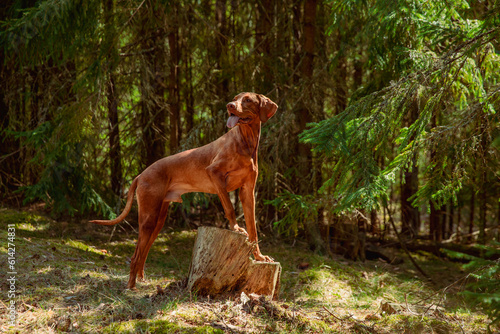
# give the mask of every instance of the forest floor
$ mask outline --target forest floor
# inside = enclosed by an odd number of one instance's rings
[[[281,291],[278,301],[240,296],[216,299],[198,296],[185,290],[182,286],[188,272],[196,231],[175,230],[165,227],[153,246],[146,264],[146,281],[138,283],[136,291],[126,290],[130,257],[134,251],[137,233],[125,224],[117,226],[109,242],[113,227],[104,227],[85,222],[54,220],[34,210],[18,211],[0,207],[0,254],[1,281],[0,328],[6,333],[46,333],[63,332],[86,333],[485,333],[488,319],[465,300],[459,293],[463,288],[466,274],[457,263],[446,261],[424,253],[414,254],[420,265],[432,278],[433,283],[423,279],[404,255],[398,254],[406,261],[396,266],[380,261],[353,262],[337,256],[323,256],[313,253],[299,242],[292,246],[263,237],[261,249],[282,264]],[[8,281],[10,270],[15,272],[15,298],[17,325],[9,328],[9,305],[8,292],[13,288]],[[15,261],[8,263],[8,247],[15,245]],[[15,224],[15,239],[9,239],[8,224]]]

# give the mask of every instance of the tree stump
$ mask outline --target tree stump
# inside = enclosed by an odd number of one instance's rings
[[[189,290],[196,291],[200,294],[214,296],[229,293],[238,293],[243,292],[269,296],[274,299],[278,298],[281,268],[280,263],[276,262],[271,263],[256,261],[250,258],[255,246],[248,241],[247,237],[239,233],[225,229],[203,226],[198,228],[198,233],[195,243],[189,273],[187,286]]]

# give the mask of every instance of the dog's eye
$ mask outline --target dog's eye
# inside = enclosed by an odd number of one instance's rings
[[[247,97],[246,102],[252,102],[252,100],[248,98]]]

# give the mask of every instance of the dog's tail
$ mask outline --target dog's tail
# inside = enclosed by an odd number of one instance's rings
[[[139,177],[139,176],[134,179],[134,180],[131,185],[127,196],[127,200],[126,205],[124,209],[120,215],[116,218],[112,220],[95,220],[89,221],[92,223],[109,226],[114,225],[122,221],[123,221],[130,211],[132,206],[133,200]]]

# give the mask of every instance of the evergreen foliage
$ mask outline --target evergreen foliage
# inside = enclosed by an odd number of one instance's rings
[[[317,202],[312,195],[301,196],[288,191],[280,194],[273,200],[265,200],[265,204],[272,205],[278,210],[285,211],[288,213],[281,219],[273,223],[278,233],[290,236],[296,237],[299,231],[304,229],[304,226],[309,222],[317,220],[320,203]]]
[[[7,200],[22,192],[24,203],[42,199],[57,212],[83,213],[96,210],[108,217],[121,206],[119,197],[133,178],[158,158],[208,143],[225,133],[226,103],[239,91],[258,91],[279,104],[279,112],[263,127],[260,145],[256,211],[261,228],[275,227],[273,231],[296,236],[318,232],[320,223],[335,225],[346,211],[365,209],[366,216],[383,218],[383,210],[376,211],[383,199],[397,213],[408,173],[415,173],[417,181],[407,197],[419,210],[455,208],[450,234],[467,224],[471,232],[498,224],[500,126],[499,122],[499,3],[491,2],[398,0],[282,1],[191,1],[67,0],[9,1],[0,12],[1,29],[0,36],[0,125],[0,195]],[[188,195],[182,210],[190,214],[209,205],[211,197]],[[423,230],[432,224],[424,220]],[[309,129],[298,136],[312,122]]]
[[[72,138],[56,138],[54,122],[47,122],[43,123],[34,130],[14,133],[16,137],[23,139],[26,144],[34,148],[36,153],[29,163],[43,168],[39,181],[33,185],[22,187],[18,190],[25,192],[24,203],[36,200],[42,200],[51,207],[54,213],[70,213],[101,212],[110,217],[114,215],[113,211],[94,189],[85,170],[83,155],[84,141],[75,138],[74,131]]]
[[[393,225],[405,229],[404,211],[412,204],[416,210],[415,229],[429,234],[432,240],[462,234],[467,227],[472,243],[475,231],[479,230],[478,242],[489,243],[484,231],[500,227],[500,1],[348,0],[253,1],[245,0],[170,1],[100,0],[7,0],[0,13],[0,199],[11,203],[43,201],[56,213],[82,214],[93,213],[112,218],[121,206],[120,197],[132,179],[156,159],[211,142],[225,132],[226,103],[242,90],[263,93],[279,105],[279,111],[262,129],[259,153],[256,212],[259,228],[298,238],[306,236],[319,250],[327,237],[318,233],[348,220],[348,211],[360,212],[358,225],[370,220],[372,230],[390,211]],[[494,321],[498,320],[498,291],[493,288],[493,279],[498,276],[498,264],[474,258],[471,265],[485,266],[470,294],[484,305]],[[188,194],[180,210],[170,210],[173,219],[198,214],[202,222],[205,209],[218,202],[215,196]],[[435,224],[450,226],[438,231]],[[391,211],[379,209],[382,203]]]
[[[23,8],[23,1],[15,1],[11,8],[11,18],[2,22],[2,32],[0,36],[0,43],[7,57],[6,61],[13,59],[18,67],[33,66],[42,62],[54,61],[60,63],[74,58],[88,47],[89,40],[93,39],[99,28],[100,6],[100,1],[92,0],[46,0],[44,1],[37,1],[34,7]]]
[[[483,308],[491,320],[488,328],[490,333],[492,327],[497,327],[500,320],[500,287],[498,283],[500,279],[500,243],[494,242],[488,246],[478,245],[477,247],[483,251],[483,257],[478,257],[458,252],[446,251],[446,253],[453,257],[469,261],[463,268],[470,272],[467,287],[462,293],[465,297],[470,299],[477,303],[477,305]]]
[[[348,210],[356,207],[368,209],[378,208],[381,199],[385,200],[400,171],[407,169],[414,154],[420,154],[420,164],[426,167],[423,184],[413,198],[413,204],[418,207],[430,199],[439,206],[450,200],[457,201],[457,194],[476,172],[475,160],[481,159],[483,167],[494,174],[498,171],[498,149],[489,145],[500,131],[497,111],[500,107],[499,92],[499,57],[491,43],[499,34],[499,28],[489,21],[472,21],[462,17],[455,9],[436,2],[429,7],[423,3],[402,1],[398,3],[407,17],[404,28],[397,26],[401,21],[388,4],[389,12],[374,10],[368,21],[379,21],[383,23],[380,29],[394,29],[397,35],[409,36],[403,32],[410,28],[421,43],[390,51],[387,47],[379,51],[397,58],[389,69],[407,67],[402,70],[400,76],[381,89],[371,92],[361,89],[356,95],[361,97],[352,101],[345,111],[319,123],[313,125],[301,135],[302,142],[314,145],[314,150],[332,158],[336,163],[321,190],[332,192],[339,201],[336,211]],[[418,108],[418,118],[409,126],[404,126],[403,119],[413,108]],[[380,63],[381,67],[387,67],[389,63]]]
[[[102,74],[102,52],[91,58],[83,56],[95,51],[102,31],[100,27],[100,1],[76,1],[72,0],[58,1],[38,1],[34,7],[23,8],[23,2],[16,2],[11,6],[11,17],[1,23],[3,28],[0,36],[4,65],[3,71],[5,95],[8,105],[8,125],[4,132],[18,140],[26,157],[27,167],[21,180],[26,178],[26,174],[37,174],[34,184],[26,184],[18,190],[24,191],[24,203],[39,200],[46,202],[56,213],[83,213],[97,210],[108,216],[113,216],[112,210],[96,191],[87,170],[88,162],[85,152],[92,143],[91,111],[98,98],[99,81]]]

